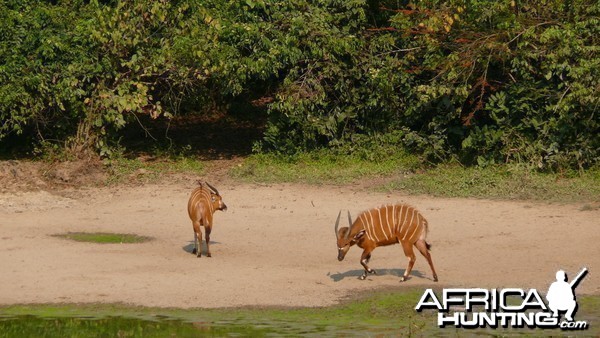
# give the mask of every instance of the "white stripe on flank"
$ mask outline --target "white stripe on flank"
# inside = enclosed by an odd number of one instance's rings
[[[403,215],[403,210],[405,206],[403,204],[402,206],[399,215],[399,223],[401,223],[400,229],[399,229],[398,233],[398,237],[402,235],[403,228],[407,220],[407,214],[404,218]]]
[[[420,237],[426,230],[426,222],[427,222],[425,218],[419,213],[420,220],[419,224],[420,224],[421,228]]]
[[[427,236],[428,228],[428,222],[423,215],[422,217],[421,215],[422,219],[422,231],[420,235],[420,238],[423,238]]]
[[[191,198],[193,202],[193,203],[197,203],[198,196],[202,193],[202,190],[197,190],[195,191],[194,191]]]
[[[383,209],[385,210],[386,219],[387,229],[388,227],[388,232],[389,236],[386,236],[386,239],[393,237],[393,233],[390,225],[389,214],[388,212],[389,206],[387,206]]]
[[[401,224],[399,232],[399,236],[402,235],[402,231],[405,223],[406,223],[407,220],[408,208],[407,206],[403,205],[400,212],[399,217],[401,221]],[[404,210],[405,209],[407,210]]]
[[[394,234],[398,233],[397,232],[397,225],[395,217],[396,219],[396,205],[394,205],[393,208],[392,216],[393,220],[393,224]]]
[[[365,229],[365,231],[368,237],[368,231],[366,225],[365,225],[363,220],[362,219],[362,214],[359,214],[359,215],[356,220],[355,222],[356,224],[356,221],[360,220],[363,225],[363,229]]]
[[[385,240],[387,240],[387,235],[384,230],[383,226],[383,222],[381,214],[381,208],[378,208],[377,211],[378,211],[379,219],[379,228],[380,228]]]
[[[419,228],[421,228],[422,223],[421,222],[419,219],[419,217],[421,217],[420,213],[417,212],[417,226],[416,224],[415,229],[411,235],[409,239],[409,241],[413,242],[412,241],[412,240],[415,234]]]
[[[411,215],[411,219],[409,223],[407,224],[409,224],[403,237],[403,240],[405,240],[407,234],[411,224],[412,224],[414,217],[415,210],[413,207],[413,211]]]
[[[207,204],[211,214],[215,213],[214,212],[214,208],[213,203],[211,203],[210,193],[204,190],[202,190],[202,194]]]
[[[368,214],[371,221],[371,223],[370,223],[373,230],[373,236],[374,236],[377,243],[379,242],[379,239],[377,235],[376,236],[375,225],[373,218],[372,213],[373,210],[369,210]]]
[[[197,208],[201,200],[203,193],[201,189],[197,189],[199,190],[194,191],[191,198],[191,204],[195,207],[193,208]]]
[[[373,238],[371,236],[369,226],[367,222],[366,221],[366,216],[364,217],[364,221],[363,219],[364,213],[362,213],[361,215],[360,213],[359,220],[360,218],[363,224],[363,227],[365,230],[367,236],[372,242],[373,240]]]

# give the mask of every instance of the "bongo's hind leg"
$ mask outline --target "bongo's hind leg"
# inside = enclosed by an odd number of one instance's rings
[[[424,240],[419,239],[415,244],[415,245],[419,251],[427,260],[432,271],[434,283],[435,282],[439,281],[438,280],[437,274],[434,267],[429,249],[428,250],[429,245],[427,244],[425,240]]]
[[[194,249],[192,252],[196,254],[197,257],[201,257],[201,253],[202,235],[200,228],[200,224],[199,222],[195,222],[193,223],[194,235]]]

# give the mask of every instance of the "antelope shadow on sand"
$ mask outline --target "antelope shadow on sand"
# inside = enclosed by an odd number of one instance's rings
[[[351,270],[341,273],[328,273],[327,276],[335,282],[338,282],[346,278],[353,278],[360,279],[360,277],[364,271],[363,269],[359,269],[355,270]],[[379,276],[388,275],[396,276],[400,279],[403,275],[406,269],[375,269],[377,274],[375,275],[369,275],[367,279],[375,279]],[[434,280],[430,277],[425,275],[418,270],[413,269],[410,276],[409,280],[414,278],[417,279],[425,279]]]
[[[194,241],[192,240],[193,241],[189,241],[187,245],[182,246],[182,250],[183,250],[191,254],[193,254],[194,247]],[[204,241],[201,243],[203,256],[207,249],[205,241]],[[222,243],[220,242],[211,240],[210,243],[211,246],[217,244],[217,245]]]

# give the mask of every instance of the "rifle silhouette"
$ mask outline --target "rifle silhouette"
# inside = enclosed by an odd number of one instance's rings
[[[570,286],[573,290],[581,280],[588,273],[588,269],[584,267],[575,278],[571,281]]]

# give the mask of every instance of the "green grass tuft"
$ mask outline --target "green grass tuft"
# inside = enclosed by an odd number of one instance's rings
[[[424,194],[442,197],[450,197],[531,200],[555,202],[600,202],[600,168],[591,169],[581,173],[540,173],[518,165],[503,165],[483,167],[466,167],[448,162],[426,170],[419,159],[399,149],[396,153],[372,153],[366,157],[365,153],[353,154],[337,154],[333,151],[322,150],[313,152],[287,156],[272,154],[257,154],[250,156],[229,172],[233,177],[247,182],[260,183],[350,184],[360,180],[377,178],[387,182],[380,185],[377,189],[387,191],[401,191],[408,194]],[[588,209],[596,208],[590,205]]]
[[[483,168],[475,167],[464,167],[457,165],[445,164],[418,174],[408,175],[402,178],[393,180],[381,188],[388,191],[400,190],[410,194],[425,194],[443,197],[466,197],[533,200],[559,202],[600,201],[600,170],[590,170],[579,175],[564,175],[545,173],[539,173],[515,166],[504,165]]]
[[[320,336],[377,335],[419,334],[424,335],[434,333],[435,317],[433,313],[417,313],[413,308],[421,294],[420,290],[413,289],[402,292],[373,291],[366,296],[329,307],[309,308],[288,308],[278,307],[210,309],[162,309],[138,307],[128,307],[120,305],[23,305],[0,307],[0,327],[5,326],[6,331],[35,336],[41,334],[53,336],[75,335],[84,336],[97,330],[103,336],[121,336],[122,333],[131,332],[124,336],[155,336],[156,332],[163,336],[169,336],[173,334],[194,335],[230,335],[253,336],[281,335],[296,336],[311,335]],[[163,327],[170,323],[178,324],[169,331],[165,331]],[[180,323],[186,323],[190,327],[181,327]]]
[[[256,183],[296,183],[319,184],[348,184],[361,179],[387,176],[414,170],[420,165],[419,159],[400,150],[395,155],[370,158],[358,155],[340,155],[325,151],[319,151],[308,153],[302,153],[291,156],[287,156],[272,154],[258,154],[250,156],[241,164],[231,170],[231,175],[244,181]]]
[[[124,243],[141,243],[149,241],[153,238],[149,237],[132,234],[108,233],[96,233],[74,232],[70,232],[65,234],[57,234],[53,236],[80,242],[88,242],[104,244],[115,243],[121,244]]]
[[[437,328],[437,311],[431,310],[416,312],[414,308],[423,293],[422,288],[410,288],[399,291],[374,290],[335,306],[312,308],[263,308],[187,309],[130,307],[110,304],[72,305],[20,305],[0,307],[0,332],[4,332],[6,336],[57,336],[117,336],[140,337],[189,336],[340,336],[452,336],[460,337],[479,336],[540,336],[568,334],[572,335],[597,336],[600,332],[595,322],[600,315],[600,296],[583,295],[578,297],[579,308],[576,320],[586,320],[590,325],[589,329],[582,331],[564,332],[559,329],[548,330],[523,328],[519,329],[468,329],[451,327]]]

